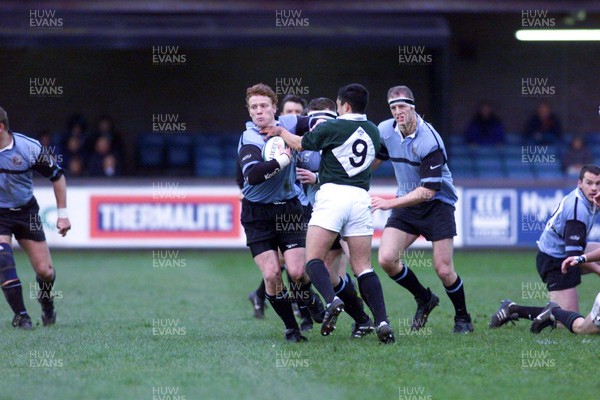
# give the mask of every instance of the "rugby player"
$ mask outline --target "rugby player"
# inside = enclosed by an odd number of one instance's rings
[[[537,270],[549,293],[550,303],[559,306],[564,310],[579,312],[577,287],[581,282],[581,274],[593,272],[600,275],[600,264],[595,262],[596,258],[577,258],[577,267],[567,269],[566,265],[574,261],[576,257],[580,256],[585,252],[593,252],[600,248],[600,243],[586,241],[598,212],[595,198],[600,192],[600,166],[589,164],[583,166],[580,171],[577,187],[562,199],[546,224],[538,242],[538,251],[536,259]],[[510,300],[503,300],[497,312],[492,315],[489,327],[496,328],[505,324],[510,321],[515,321],[521,318],[533,320],[544,311],[544,307],[535,307],[518,305]]]
[[[396,86],[389,89],[387,99],[393,117],[379,124],[382,146],[382,151],[373,165],[373,169],[386,160],[392,161],[398,185],[396,198],[389,200],[377,197],[372,197],[372,211],[393,209],[382,235],[378,256],[380,264],[390,278],[409,291],[415,299],[418,306],[410,329],[417,330],[425,326],[430,312],[439,304],[439,297],[428,288],[423,287],[414,273],[402,260],[403,254],[421,234],[432,243],[434,268],[455,308],[453,333],[471,333],[474,328],[466,305],[463,281],[455,271],[453,263],[453,237],[457,234],[454,214],[457,195],[447,161],[446,149],[440,136],[431,125],[416,113],[414,95],[407,86]]]
[[[381,343],[393,343],[395,339],[387,318],[383,293],[379,279],[372,268],[370,257],[373,229],[368,190],[370,185],[371,171],[370,167],[380,146],[379,133],[376,126],[366,118],[365,112],[368,102],[368,91],[361,84],[350,84],[339,89],[336,103],[339,117],[334,120],[322,122],[316,128],[300,137],[292,133],[283,126],[267,127],[260,130],[268,136],[281,136],[290,147],[296,150],[322,151],[319,175],[320,186],[306,236],[306,269],[312,283],[323,296],[327,304],[321,332],[325,337],[333,332],[338,315],[344,310],[344,303],[335,293],[324,259],[339,234],[346,240],[349,250],[349,260],[353,272],[358,279],[361,295],[373,313],[377,327],[376,331]]]
[[[33,193],[33,171],[37,171],[52,182],[58,210],[57,230],[64,237],[71,228],[71,224],[67,215],[66,190],[66,181],[63,170],[48,152],[38,141],[10,130],[8,117],[6,111],[0,107],[0,175],[2,182],[0,186],[0,282],[6,299],[14,314],[12,326],[27,330],[32,329],[32,321],[25,308],[22,292],[22,285],[17,274],[12,246],[12,235],[26,253],[36,274],[36,279],[39,289],[37,297],[42,309],[41,319],[44,326],[55,325],[56,317],[52,291],[56,276],[39,213],[39,207]]]
[[[270,126],[285,126],[294,131],[297,123],[295,115],[285,116],[275,119],[277,96],[269,86],[259,83],[247,89],[246,100],[248,111],[252,121],[247,123],[238,145],[239,162],[244,178],[241,222],[245,230],[248,247],[265,280],[266,297],[285,325],[285,340],[292,342],[299,342],[307,340],[301,333],[293,313],[290,298],[308,298],[309,281],[304,271],[305,245],[304,213],[297,195],[297,189],[294,183],[296,179],[296,161],[289,149],[281,148],[281,154],[273,160],[267,161],[263,160],[261,151],[265,143],[258,130]],[[290,297],[282,281],[278,250],[282,252],[288,273],[296,285],[291,289],[296,292]],[[294,222],[282,230],[278,225],[284,216]]]

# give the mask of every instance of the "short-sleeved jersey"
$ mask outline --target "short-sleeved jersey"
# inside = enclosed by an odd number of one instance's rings
[[[331,183],[354,186],[368,190],[370,186],[371,170],[370,166],[380,148],[379,132],[376,126],[366,118],[365,114],[345,114],[334,120],[329,120],[321,123],[313,130],[304,134],[302,138],[302,148],[306,150],[322,151],[319,172],[319,178],[320,184]]]
[[[33,171],[36,171],[53,181],[58,180],[64,172],[56,162],[42,147],[38,141],[16,132],[11,133],[13,140],[12,147],[4,150],[0,152],[0,208],[15,208],[28,203],[33,196]]]
[[[565,258],[570,255],[579,255],[583,253],[587,243],[587,238],[593,225],[595,218],[598,213],[588,199],[584,195],[578,187],[563,198],[556,209],[547,222],[545,228],[540,237],[537,243],[540,251],[550,256],[557,258]]]
[[[296,179],[296,157],[294,156],[291,163],[284,169],[260,184],[252,185],[245,181],[242,188],[242,192],[245,198],[251,202],[266,203],[289,200],[297,196],[297,189],[294,183]],[[259,134],[260,128],[250,121],[246,123],[246,129],[241,136],[238,146],[238,154],[243,145],[253,145],[258,147],[262,151],[265,144],[264,135]],[[297,122],[296,115],[283,115],[276,121],[276,125],[285,127],[290,132],[295,133]],[[243,171],[260,161],[255,161],[244,165]]]
[[[390,160],[393,164],[398,186],[396,197],[400,197],[421,186],[437,191],[431,200],[439,200],[453,206],[457,200],[457,193],[453,183],[452,176],[447,164],[447,153],[443,142],[440,136],[431,125],[418,116],[417,130],[411,135],[404,138],[393,118],[381,122],[378,127],[381,134],[382,150],[377,156],[381,160]]]

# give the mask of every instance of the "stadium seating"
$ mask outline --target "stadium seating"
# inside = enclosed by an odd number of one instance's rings
[[[192,165],[192,137],[186,133],[173,133],[168,135],[166,140],[167,154],[167,166],[170,171],[177,171],[183,169],[189,169]]]
[[[221,177],[234,178],[237,165],[237,148],[239,140],[239,132],[219,133],[213,133],[168,135],[156,133],[140,133],[137,139],[138,159],[138,169],[149,169],[163,173],[180,173],[184,171],[193,171],[194,175],[200,177]],[[454,177],[469,179],[474,178],[497,179],[560,179],[566,177],[559,167],[566,144],[543,146],[535,150],[539,155],[554,156],[554,162],[534,161],[528,162],[522,158],[529,151],[522,142],[522,136],[517,133],[508,133],[506,145],[489,147],[483,146],[473,147],[466,144],[462,135],[451,135],[446,140],[450,168]],[[596,163],[600,163],[600,132],[585,136],[586,143],[594,156]],[[372,176],[379,178],[394,178],[393,164],[384,162]],[[565,133],[563,139],[574,136]]]
[[[164,135],[157,133],[140,133],[137,137],[136,143],[138,168],[141,169],[148,169],[161,168],[164,164],[164,158],[165,140]]]

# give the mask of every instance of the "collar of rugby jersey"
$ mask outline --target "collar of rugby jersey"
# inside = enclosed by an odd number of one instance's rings
[[[355,121],[367,121],[367,119],[366,114],[349,113],[347,114],[341,115],[336,118],[339,119],[350,120]]]
[[[578,187],[577,189],[576,196],[577,197],[582,201],[588,210],[595,214],[596,212],[596,207],[587,199],[582,190]]]
[[[394,123],[394,129],[399,135],[402,141],[403,141],[410,138],[410,139],[414,139],[416,136],[418,132],[420,127],[423,123],[423,119],[417,114],[418,124],[417,122],[417,127],[414,133],[405,137],[400,130],[399,125],[395,120]]]
[[[9,145],[1,149],[0,148],[0,153],[11,149],[14,147],[14,136],[11,135],[11,141]]]

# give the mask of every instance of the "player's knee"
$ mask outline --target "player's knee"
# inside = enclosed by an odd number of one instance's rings
[[[37,277],[38,277],[45,282],[49,282],[54,280],[55,274],[54,269],[51,264],[46,267],[41,269],[40,270],[36,269],[36,273]]]
[[[454,269],[451,263],[439,263],[434,266],[439,277],[442,281],[446,281],[452,278],[455,274]]]
[[[297,282],[301,281],[304,275],[304,266],[300,266],[295,268],[289,268],[289,265],[287,271],[287,272],[289,276],[293,281]]]
[[[399,259],[398,255],[390,252],[380,252],[378,255],[378,261],[382,268],[387,269],[388,269],[395,266],[399,264]]]
[[[265,281],[268,285],[274,285],[279,282],[281,282],[281,270],[278,268],[272,268],[265,270],[263,273],[263,277]]]
[[[9,282],[13,281],[18,280],[18,276],[16,271],[13,251],[11,246],[6,243],[2,243],[0,251],[0,285],[3,285]]]
[[[53,280],[54,276],[54,269],[51,263],[41,263],[35,266],[36,275],[40,278],[45,281],[49,281]]]

